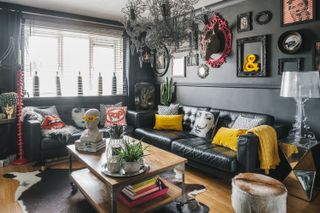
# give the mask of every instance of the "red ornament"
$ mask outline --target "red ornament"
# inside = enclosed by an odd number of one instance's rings
[[[18,130],[17,128],[18,134],[17,132],[18,140],[18,148],[19,150],[18,157],[19,155],[18,159],[14,160],[12,163],[16,165],[23,165],[27,163],[27,161],[24,157],[23,146],[23,140],[22,123],[21,118],[23,106],[22,98],[23,96],[22,88],[23,82],[23,72],[21,68],[21,66],[19,66],[19,68],[17,72],[17,93],[18,97],[17,112],[17,124]]]

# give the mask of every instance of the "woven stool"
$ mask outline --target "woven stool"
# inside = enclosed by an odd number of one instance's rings
[[[279,181],[270,177],[264,175],[251,173],[242,173],[232,178],[232,205],[234,209],[237,213],[287,213],[287,190],[283,184]]]

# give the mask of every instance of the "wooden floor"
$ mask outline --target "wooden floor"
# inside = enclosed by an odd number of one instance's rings
[[[206,186],[207,191],[197,196],[197,200],[204,203],[210,207],[210,212],[219,213],[225,213],[234,212],[231,206],[231,188],[229,183],[223,181],[223,180],[211,177],[196,170],[195,169],[187,168],[186,175],[186,183],[195,183],[202,184]],[[3,178],[2,175],[9,172],[26,172],[33,171],[39,169],[31,166],[31,164],[23,166],[8,166],[0,169],[0,213],[20,213],[21,210],[14,197],[16,190],[18,186],[18,182],[14,180]],[[288,212],[296,213],[300,212],[307,213],[320,213],[320,194],[310,203],[299,199],[289,195],[288,202]],[[67,163],[60,163],[49,166],[52,168],[67,168]],[[79,164],[75,167],[82,167]]]

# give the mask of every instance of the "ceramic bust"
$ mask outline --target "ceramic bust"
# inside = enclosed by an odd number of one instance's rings
[[[102,140],[103,136],[102,137],[102,132],[100,132],[98,126],[100,119],[100,112],[96,109],[89,109],[84,115],[83,120],[84,118],[85,124],[85,125],[87,129],[83,131],[82,136],[81,134],[80,141],[83,142],[98,142]]]

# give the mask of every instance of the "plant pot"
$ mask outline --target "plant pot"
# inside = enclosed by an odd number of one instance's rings
[[[133,162],[128,162],[124,161],[122,162],[122,166],[123,170],[127,173],[134,173],[139,171],[142,165],[140,160]]]
[[[108,171],[110,171],[112,173],[119,173],[121,169],[121,162],[118,157],[119,156],[112,156],[107,162],[107,167]]]

